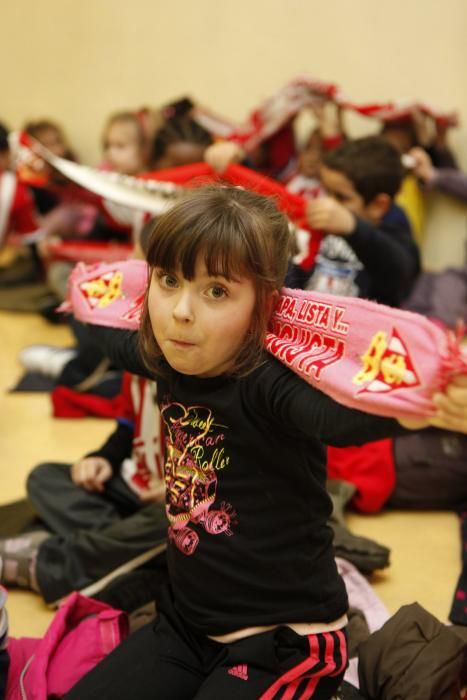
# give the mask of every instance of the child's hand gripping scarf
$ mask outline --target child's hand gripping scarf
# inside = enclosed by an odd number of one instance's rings
[[[306,381],[344,405],[379,415],[393,417],[429,416],[436,412],[431,397],[438,390],[442,390],[454,374],[467,373],[467,361],[460,348],[460,339],[451,332],[442,329],[420,315],[359,299],[284,289],[271,319],[265,342],[266,349]],[[70,276],[68,299],[62,310],[71,311],[81,321],[93,324],[138,330],[148,279],[148,268],[146,262],[130,260],[119,263],[89,266],[79,264]]]

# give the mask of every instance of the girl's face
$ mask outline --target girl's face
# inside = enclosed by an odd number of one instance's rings
[[[104,140],[104,156],[113,170],[121,174],[134,175],[140,173],[144,168],[144,160],[136,125],[126,121],[112,123],[107,130]]]
[[[151,278],[148,301],[149,315],[154,336],[165,358],[174,370],[184,374],[205,377],[217,376],[228,371],[233,367],[251,324],[256,298],[255,288],[250,278],[239,278],[228,280],[222,276],[212,277],[208,275],[204,262],[201,258],[197,262],[194,278],[189,282],[180,272],[170,273],[156,267]]]

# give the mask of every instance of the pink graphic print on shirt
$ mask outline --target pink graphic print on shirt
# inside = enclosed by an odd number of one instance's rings
[[[230,461],[223,444],[225,439],[225,427],[215,423],[212,413],[208,408],[201,406],[186,407],[177,403],[167,403],[162,406],[161,413],[166,430],[166,456],[165,473],[167,500],[166,510],[169,523],[169,537],[177,548],[186,555],[194,554],[199,542],[199,534],[188,525],[200,524],[209,535],[232,534],[231,526],[236,514],[230,504],[223,502],[218,507],[214,507],[217,491],[217,472],[227,467]]]

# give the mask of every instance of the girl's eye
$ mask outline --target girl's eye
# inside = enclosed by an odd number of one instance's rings
[[[219,286],[214,286],[208,289],[208,296],[209,296],[214,299],[219,299],[224,297],[227,296],[227,292],[223,287]]]
[[[161,271],[157,271],[157,276],[161,286],[170,289],[178,287],[178,281],[175,275]]]

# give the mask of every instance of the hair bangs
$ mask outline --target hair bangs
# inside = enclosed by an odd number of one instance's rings
[[[229,225],[220,214],[217,220],[202,221],[198,216],[196,222],[183,222],[184,225],[169,227],[160,227],[156,224],[149,246],[147,261],[153,267],[157,267],[169,272],[181,271],[185,279],[192,280],[195,275],[197,262],[201,259],[204,263],[208,275],[214,277],[221,276],[229,280],[245,276],[253,276],[259,273],[258,266],[254,261],[255,257],[249,249],[248,240],[237,227]]]

